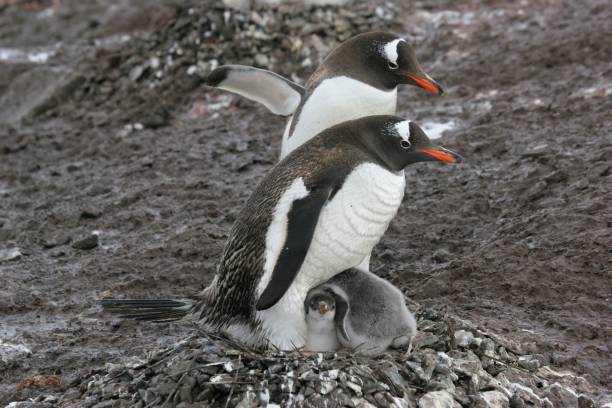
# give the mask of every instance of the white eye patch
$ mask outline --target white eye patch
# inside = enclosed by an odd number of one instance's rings
[[[385,44],[382,49],[383,56],[392,64],[396,65],[398,58],[398,53],[397,49],[400,42],[406,40],[400,39],[396,39],[392,41]]]
[[[403,122],[399,122],[394,125],[397,132],[403,140],[409,142],[410,144],[410,131],[409,124],[410,126],[410,121],[401,121]]]

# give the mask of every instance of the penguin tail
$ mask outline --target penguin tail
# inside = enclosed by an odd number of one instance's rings
[[[196,302],[191,299],[103,299],[101,302],[104,311],[109,313],[116,314],[125,319],[133,319],[142,321],[165,322],[179,320],[186,316]]]

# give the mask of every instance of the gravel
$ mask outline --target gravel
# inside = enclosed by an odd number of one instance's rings
[[[583,378],[542,368],[537,364],[523,364],[522,361],[539,361],[533,355],[519,356],[509,351],[490,335],[469,322],[433,309],[420,309],[417,314],[420,331],[418,338],[438,338],[436,343],[415,341],[413,351],[393,350],[378,358],[370,358],[351,353],[342,353],[260,352],[246,348],[230,340],[202,332],[196,328],[190,337],[169,347],[155,352],[146,360],[132,358],[119,364],[108,364],[74,381],[74,385],[61,394],[43,396],[48,400],[56,398],[59,407],[142,407],[149,406],[186,407],[203,401],[215,406],[244,407],[274,405],[314,406],[331,402],[352,407],[412,407],[429,408],[470,406],[479,407],[557,406],[568,407],[594,406],[592,399],[582,394],[592,390]],[[493,376],[483,367],[491,367],[491,360],[498,366]],[[45,406],[41,396],[40,405],[27,406]]]

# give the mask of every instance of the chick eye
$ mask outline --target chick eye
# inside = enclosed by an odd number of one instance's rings
[[[400,143],[401,147],[405,149],[407,149],[411,147],[411,142],[406,140],[402,140]]]
[[[399,68],[399,65],[395,62],[389,61],[388,63],[388,67],[393,70]]]

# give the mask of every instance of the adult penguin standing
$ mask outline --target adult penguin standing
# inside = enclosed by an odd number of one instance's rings
[[[138,319],[153,320],[177,319],[187,316],[199,320],[207,328],[225,333],[249,345],[260,346],[267,344],[285,350],[303,346],[307,335],[304,304],[308,291],[339,273],[362,263],[385,232],[401,202],[405,180],[403,170],[407,165],[425,161],[458,162],[461,158],[449,150],[433,145],[419,126],[401,118],[383,115],[367,117],[343,123],[326,130],[285,158],[269,172],[250,197],[231,230],[214,279],[210,286],[198,296],[185,300],[106,300],[102,302],[107,309]]]
[[[396,111],[398,86],[406,84],[420,87],[436,94],[443,94],[443,88],[422,69],[410,44],[395,34],[384,32],[370,32],[355,36],[339,45],[327,56],[303,87],[275,73],[252,67],[236,65],[221,66],[210,73],[207,79],[207,85],[233,92],[263,104],[273,113],[289,117],[283,136],[281,150],[281,159],[322,131],[339,123],[371,115],[393,115]],[[401,199],[404,193],[405,183],[391,184]],[[359,267],[369,271],[370,256],[367,256]]]
[[[334,48],[303,86],[272,72],[248,66],[234,65],[221,66],[210,73],[206,81],[207,85],[233,92],[263,104],[273,113],[289,117],[282,141],[281,159],[299,146],[325,129],[345,121],[372,115],[396,114],[398,86],[404,84],[415,85],[436,94],[443,94],[442,87],[423,71],[410,44],[395,34],[383,32],[370,32],[355,36]]]

